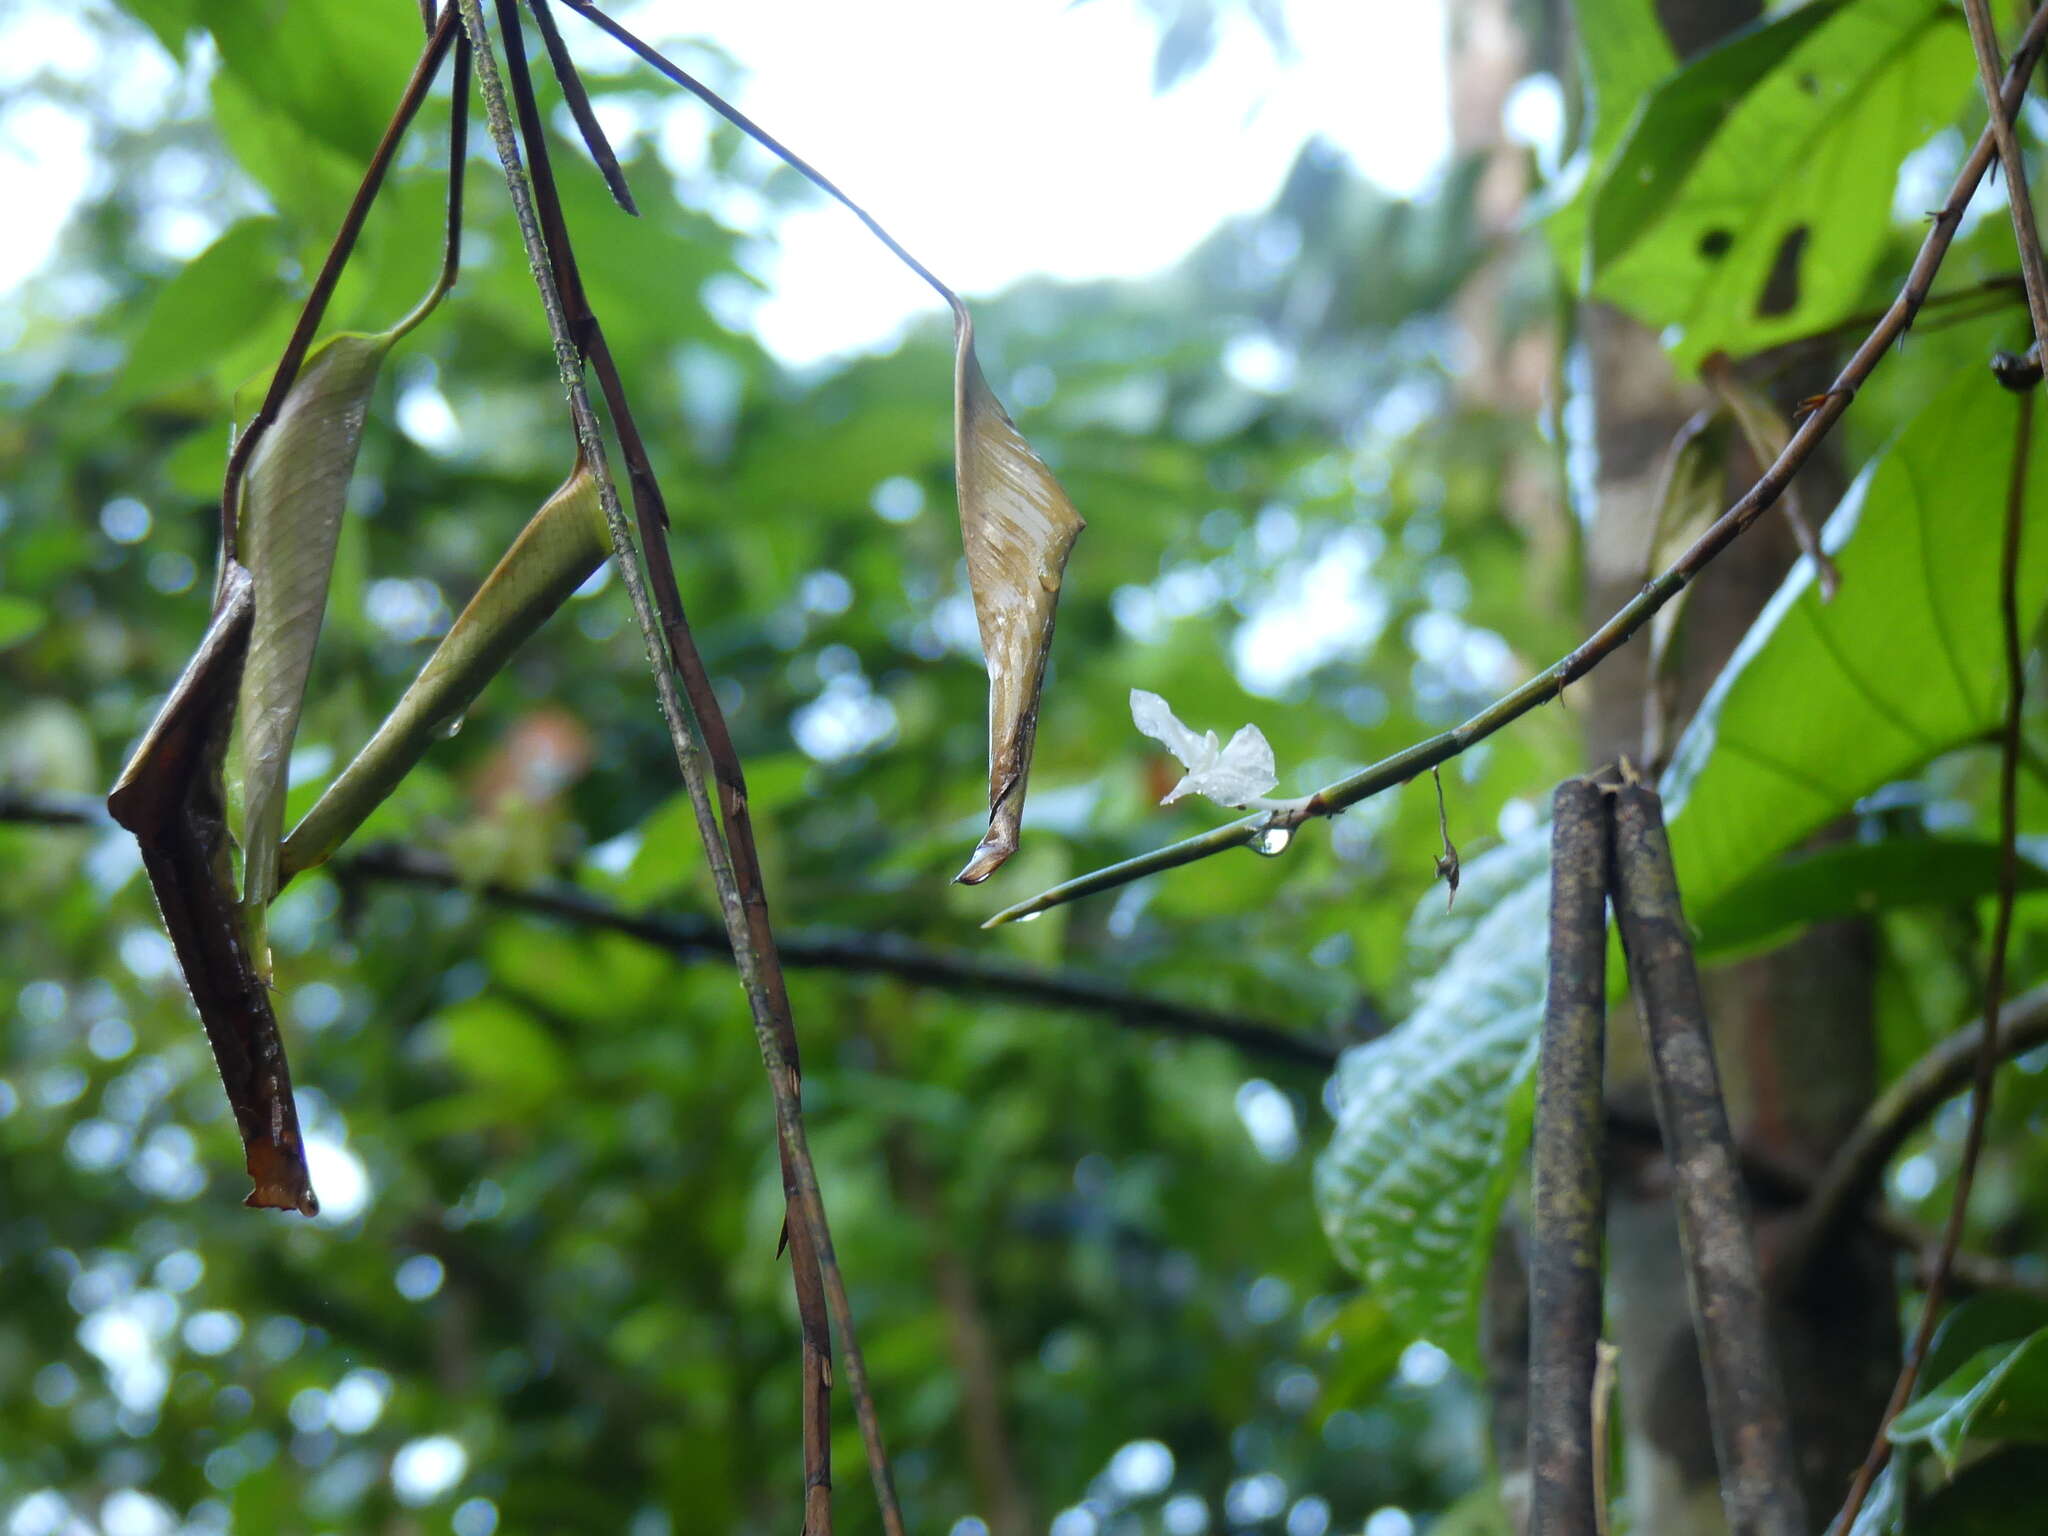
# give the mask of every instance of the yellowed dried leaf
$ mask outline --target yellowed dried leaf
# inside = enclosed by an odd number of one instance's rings
[[[1022,436],[987,383],[975,355],[971,317],[956,300],[956,475],[968,572],[990,685],[990,820],[988,830],[957,880],[967,885],[984,881],[1015,851],[1060,586],[1072,544],[1085,524],[1055,477]]]

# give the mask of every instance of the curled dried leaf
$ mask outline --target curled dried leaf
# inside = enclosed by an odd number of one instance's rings
[[[990,827],[956,881],[975,885],[990,875],[1016,850],[1041,692],[1064,570],[1074,541],[1085,524],[1052,473],[1029,446],[985,380],[974,350],[972,320],[956,300],[956,474],[968,571],[990,685]]]
[[[318,1208],[307,1171],[284,1048],[265,982],[255,968],[235,894],[229,851],[223,769],[238,687],[249,647],[254,606],[251,576],[242,566],[228,563],[212,623],[195,655],[108,798],[111,816],[136,836],[158,905],[206,1033],[242,1139],[253,1188],[245,1203],[314,1215]]]
[[[278,847],[283,829],[287,767],[324,613],[346,496],[378,371],[395,335],[341,333],[308,356],[267,433],[252,453],[241,491],[240,545],[254,582],[253,621],[237,716],[243,789],[244,906],[254,930],[260,932],[262,915],[279,888]]]
[[[376,733],[285,840],[279,857],[283,879],[324,862],[390,793],[437,739],[447,737],[488,682],[518,649],[602,563],[611,548],[593,477],[580,459],[573,472],[527,524],[459,616]]]

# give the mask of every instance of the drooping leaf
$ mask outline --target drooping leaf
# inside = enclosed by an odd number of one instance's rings
[[[2019,1341],[1992,1345],[1982,1350],[1899,1413],[1886,1431],[1894,1444],[1924,1443],[1933,1452],[1951,1475],[1967,1443],[1974,1441],[2018,1440],[2048,1444],[2048,1328]]]
[[[986,382],[974,351],[972,320],[956,300],[956,474],[968,571],[990,683],[990,820],[988,830],[957,880],[970,885],[986,880],[1016,849],[1044,675],[1050,651],[1058,594],[1073,542],[1085,525],[1055,477],[1022,436]]]
[[[1314,1185],[1323,1226],[1338,1254],[1407,1328],[1439,1345],[1468,1368],[1476,1367],[1476,1312],[1499,1210],[1529,1132],[1533,1104],[1529,1092],[1546,981],[1548,886],[1541,869],[1530,876],[1530,842],[1523,839],[1476,858],[1457,926],[1464,936],[1425,987],[1412,1013],[1388,1035],[1345,1052],[1335,1079],[1337,1129],[1317,1165]],[[1429,929],[1446,918],[1432,896],[1419,907],[1415,927]],[[1492,905],[1477,910],[1483,892]]]
[[[1672,351],[1689,368],[1717,349],[1738,357],[1839,320],[1863,302],[1867,281],[1891,238],[1890,209],[1898,164],[1958,110],[1972,82],[1972,53],[1959,18],[1943,0],[1819,0],[1733,37],[1672,76],[1643,106],[1594,196],[1591,237],[1591,290],[1654,326],[1679,328]]]
[[[1859,477],[1821,533],[1842,574],[1842,590],[1832,603],[1822,603],[1812,562],[1802,559],[1759,617],[1683,735],[1663,783],[1676,865],[1691,909],[1705,914],[1736,885],[1879,786],[1990,730],[2001,715],[2003,686],[1997,595],[2000,534],[2019,405],[1982,368],[1971,368],[1942,390]],[[2027,537],[2017,578],[2023,623],[2030,627],[2048,602],[2048,538]],[[2030,525],[2038,526],[2048,497],[2048,434],[2037,421],[2026,489]]]
[[[244,1145],[247,1168],[254,1185],[246,1204],[315,1214],[319,1208],[308,1175],[284,1049],[265,981],[257,973],[236,901],[230,862],[223,771],[239,677],[249,646],[254,606],[251,577],[241,567],[230,564],[207,635],[108,798],[112,818],[134,834],[189,991],[201,1017]]]
[[[394,336],[343,333],[322,344],[303,364],[272,425],[250,456],[240,500],[240,554],[254,578],[254,619],[237,714],[243,794],[244,905],[255,923],[280,887],[277,854],[283,827],[287,767],[325,607],[346,497],[377,372]]]
[[[436,740],[449,735],[483,688],[516,651],[605,559],[611,548],[593,477],[580,461],[573,472],[526,525],[457,619],[375,734],[286,839],[279,854],[283,880],[325,861],[384,799]]]

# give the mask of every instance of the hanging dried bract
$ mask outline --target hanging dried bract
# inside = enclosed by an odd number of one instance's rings
[[[955,298],[956,346],[955,404],[956,474],[968,572],[990,684],[990,818],[988,830],[957,881],[975,885],[990,876],[1016,849],[1044,675],[1050,651],[1057,600],[1068,555],[1084,523],[1053,474],[1031,449],[987,384],[975,355],[972,319]]]
[[[109,813],[135,836],[160,910],[206,1032],[241,1135],[253,1188],[245,1204],[316,1214],[318,1207],[308,1176],[286,1060],[267,985],[256,969],[235,895],[222,775],[237,691],[249,646],[254,606],[250,573],[232,562],[226,567],[215,615],[201,645],[109,797]]]
[[[457,619],[376,733],[283,843],[280,860],[284,879],[324,862],[390,793],[436,740],[451,734],[475,698],[512,655],[604,561],[611,549],[593,477],[580,459],[574,471],[527,524]]]

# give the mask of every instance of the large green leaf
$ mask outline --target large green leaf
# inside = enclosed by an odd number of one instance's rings
[[[1962,905],[1995,891],[2002,864],[2001,850],[1995,843],[1914,837],[1833,847],[1784,861],[1748,878],[1694,918],[1698,952],[1719,959],[1770,946],[1811,923],[1899,908]],[[2019,878],[2023,891],[2048,887],[2048,872],[2029,860],[2022,860]]]
[[[1674,856],[1690,909],[1703,913],[1770,859],[1814,833],[1865,794],[1993,728],[1999,718],[2004,690],[1996,596],[2002,522],[2019,406],[1980,367],[1954,379],[1861,475],[1823,531],[1822,541],[1841,571],[1842,589],[1832,603],[1821,603],[1810,561],[1801,561],[1747,635],[1681,740],[1663,784]],[[2028,538],[2017,578],[2021,608],[2029,627],[2048,598],[2048,538]],[[2037,422],[2026,492],[2035,528],[2048,501],[2048,446]]]
[[[1498,1212],[1528,1136],[1532,1106],[1529,1091],[1544,993],[1547,952],[1547,879],[1527,874],[1530,844],[1545,852],[1548,836],[1540,833],[1472,861],[1472,883],[1498,899],[1474,920],[1471,887],[1466,888],[1466,936],[1430,981],[1413,1013],[1390,1034],[1345,1053],[1336,1077],[1337,1129],[1315,1172],[1321,1221],[1339,1255],[1364,1277],[1372,1295],[1414,1333],[1431,1339],[1469,1369],[1476,1365],[1476,1310]],[[1441,910],[1432,892],[1410,935],[1419,945],[1434,946],[1432,914]]]
[[[1825,0],[1737,35],[1672,77],[1645,103],[1593,199],[1591,288],[1651,324],[1677,328],[1672,350],[1683,367],[1717,351],[1743,355],[1840,319],[1862,302],[1867,282],[1891,236],[1890,210],[1899,161],[1955,114],[1973,85],[1971,51],[1960,20],[1943,0]]]
[[[1988,1346],[1906,1408],[1892,1422],[1887,1432],[1894,1444],[1925,1444],[1952,1475],[1967,1442],[2009,1440],[2048,1442],[2048,1328],[2021,1340]]]
[[[1557,205],[1545,221],[1545,232],[1564,272],[1576,276],[1587,258],[1585,243],[1592,199],[1607,166],[1644,98],[1678,64],[1652,0],[1583,0],[1575,12],[1587,119],[1580,147],[1560,173],[1547,199]]]

